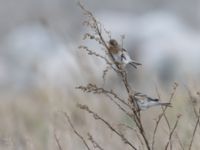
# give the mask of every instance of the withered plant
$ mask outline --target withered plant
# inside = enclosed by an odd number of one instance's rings
[[[107,31],[101,23],[94,17],[93,13],[86,9],[83,5],[79,3],[79,5],[83,12],[86,17],[86,19],[83,23],[86,27],[90,29],[88,33],[84,34],[83,39],[94,40],[104,53],[103,55],[94,50],[91,50],[88,46],[82,45],[78,48],[87,52],[87,54],[103,60],[106,63],[105,70],[102,71],[104,82],[106,82],[106,78],[107,72],[111,70],[119,76],[124,86],[128,99],[122,98],[119,95],[119,94],[112,89],[105,89],[104,87],[100,87],[95,84],[87,83],[89,84],[85,86],[81,86],[75,87],[84,92],[102,95],[104,95],[126,115],[134,122],[137,128],[132,130],[135,135],[140,143],[136,143],[141,148],[149,150],[154,150],[155,148],[156,138],[155,138],[162,119],[165,121],[169,132],[163,136],[167,137],[166,145],[165,146],[165,150],[169,149],[173,149],[172,137],[176,136],[180,149],[185,149],[185,148],[178,133],[176,131],[181,115],[176,115],[176,121],[173,123],[170,122],[166,114],[168,107],[162,106],[161,109],[160,114],[158,114],[158,117],[155,122],[155,126],[151,129],[145,129],[143,124],[140,110],[134,98],[135,91],[128,81],[127,70],[121,68],[116,64],[112,55],[109,51],[109,47],[107,42],[111,37],[111,33]],[[132,149],[136,150],[140,149],[134,143],[135,139],[129,139],[105,119],[86,105],[81,104],[77,104],[77,107],[85,111],[89,114],[93,116],[94,119],[100,121],[115,134],[120,137],[122,143],[129,145]],[[79,132],[75,128],[71,121],[69,116],[65,113],[64,113],[67,120],[75,134],[80,138],[88,150],[95,148],[102,150],[104,150],[103,145],[98,144],[98,143],[89,132],[88,134],[88,138],[81,136]],[[199,124],[200,113],[193,107],[197,119],[190,143],[188,147],[191,149],[197,129]],[[175,95],[178,84],[175,82],[172,92],[170,96],[169,101],[171,103]],[[148,138],[146,134],[147,130],[152,132],[152,138]],[[93,146],[91,149],[87,143],[87,142],[91,142]],[[56,140],[60,150],[61,148],[59,142],[56,137]],[[158,98],[160,98],[160,95],[157,89]],[[124,38],[122,35],[122,42]]]

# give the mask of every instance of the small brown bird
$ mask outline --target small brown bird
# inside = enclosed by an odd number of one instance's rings
[[[133,98],[137,103],[140,110],[145,110],[151,107],[158,106],[169,106],[167,107],[171,106],[171,103],[165,103],[159,102],[159,99],[155,99],[147,96],[147,95],[137,92],[139,93],[135,93],[133,97]]]
[[[125,49],[121,47],[115,39],[110,39],[109,42],[109,49],[108,49],[111,55],[112,55],[115,62],[116,63],[123,67],[124,68],[129,64],[135,68],[137,68],[138,65],[141,65],[141,63],[136,62],[130,58],[129,54],[128,53]]]

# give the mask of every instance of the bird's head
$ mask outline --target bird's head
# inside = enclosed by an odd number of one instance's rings
[[[109,41],[109,45],[114,47],[118,46],[118,42],[114,39],[110,39]]]

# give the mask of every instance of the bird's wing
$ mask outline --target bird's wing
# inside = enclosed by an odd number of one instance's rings
[[[142,65],[142,64],[131,59],[131,58],[128,52],[124,49],[121,50],[123,50],[121,56],[123,62],[127,64],[131,64],[133,67],[137,67],[137,65]]]
[[[159,99],[155,99],[148,97],[148,101],[152,101],[157,102],[159,101]]]
[[[137,65],[133,64],[135,63],[130,63],[130,65],[136,69],[137,69]]]
[[[140,63],[132,60],[130,63],[130,64],[139,65],[143,65]]]
[[[123,48],[122,49],[123,52],[127,52],[127,50]]]
[[[134,97],[138,100],[144,100],[148,98],[146,95],[138,92],[134,94]]]
[[[160,99],[154,98],[148,97],[148,96],[139,92],[138,92],[134,94],[134,97],[139,100],[145,100],[145,99],[150,102],[150,101],[154,102],[158,102],[159,100]]]

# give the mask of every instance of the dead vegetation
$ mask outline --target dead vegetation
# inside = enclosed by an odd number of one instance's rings
[[[108,71],[111,71],[121,78],[120,79],[123,83],[128,99],[120,97],[120,94],[116,92],[112,89],[106,89],[95,84],[89,83],[85,86],[79,86],[75,88],[84,92],[89,93],[106,96],[117,108],[134,122],[137,128],[130,127],[129,128],[134,136],[138,140],[127,138],[125,134],[121,132],[110,123],[110,122],[93,110],[86,104],[77,104],[78,108],[86,112],[93,117],[95,121],[103,123],[105,128],[108,128],[121,139],[121,143],[129,146],[133,150],[144,149],[151,150],[160,149],[155,147],[155,143],[158,142],[156,136],[159,128],[164,129],[168,129],[167,133],[162,135],[165,140],[166,138],[164,149],[166,150],[171,149],[169,150],[176,149],[174,145],[178,144],[180,149],[192,149],[192,144],[194,143],[195,135],[198,131],[200,112],[196,110],[195,105],[192,105],[194,112],[197,119],[194,128],[192,132],[192,136],[187,138],[190,140],[189,145],[184,145],[178,132],[179,124],[183,116],[181,114],[177,113],[175,121],[170,120],[167,114],[168,107],[162,106],[158,115],[153,128],[149,129],[144,127],[143,120],[139,106],[134,98],[134,94],[137,92],[129,83],[127,72],[126,68],[122,69],[116,64],[112,55],[109,51],[109,47],[107,41],[111,39],[111,32],[108,32],[101,23],[101,22],[96,19],[92,12],[88,11],[80,2],[79,5],[83,12],[86,18],[83,25],[90,29],[91,32],[83,35],[83,40],[95,40],[99,47],[104,53],[102,56],[97,50],[90,50],[90,48],[84,45],[79,46],[80,49],[86,51],[90,55],[98,58],[104,61],[106,65],[104,70],[101,72],[103,73],[102,77],[104,82],[106,83],[106,76]],[[69,116],[64,113],[71,127],[74,132],[80,139],[83,142],[87,149],[97,149],[104,150],[103,145],[100,145],[93,137],[89,132],[88,134],[88,138],[81,136],[75,128],[73,124],[70,120]],[[178,87],[178,83],[174,83],[173,88],[171,94],[169,98],[169,103],[173,103],[173,99],[176,93]],[[156,89],[157,93],[159,100],[160,98],[160,94],[157,87]],[[152,137],[147,136],[147,132],[151,132]],[[93,144],[90,146],[86,143],[90,141]],[[173,141],[173,138],[177,138],[178,140]],[[164,126],[160,126],[164,124],[160,122],[165,122]],[[124,36],[122,36],[122,41],[124,40]],[[173,109],[176,109],[175,106],[173,106]],[[136,144],[135,141],[139,141]],[[124,124],[127,128],[129,127],[127,126]],[[194,103],[191,101],[192,104]],[[154,122],[154,120],[151,121]]]

